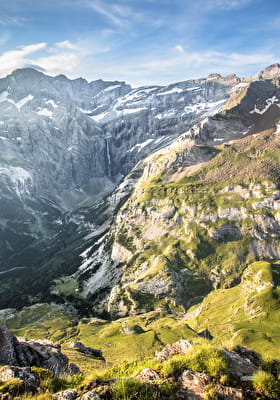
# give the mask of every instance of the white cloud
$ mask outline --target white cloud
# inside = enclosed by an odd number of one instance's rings
[[[173,48],[181,54],[181,55],[185,55],[186,53],[182,45],[177,45]]]
[[[98,0],[92,0],[88,2],[88,6],[95,11],[100,14],[104,16],[114,24],[118,26],[118,27],[122,27],[125,23],[125,21],[123,18],[122,11],[125,9],[115,6],[105,5],[105,4]]]
[[[5,76],[6,75],[15,69],[25,66],[26,64],[30,64],[30,60],[26,56],[36,52],[45,48],[48,44],[44,43],[39,43],[20,47],[19,49],[8,51],[3,53],[0,57],[0,76]]]
[[[55,75],[63,73],[64,74],[71,74],[77,72],[77,67],[79,63],[79,56],[76,54],[63,52],[57,54],[39,58],[32,60],[34,64],[38,65],[45,70],[47,74],[51,75]]]
[[[75,49],[75,45],[68,40],[66,40],[61,42],[57,42],[56,41],[55,46],[59,48],[71,49]]]

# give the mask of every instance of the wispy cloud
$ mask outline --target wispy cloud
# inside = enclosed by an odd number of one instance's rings
[[[75,49],[75,45],[68,40],[66,40],[61,42],[57,42],[56,41],[55,46],[58,48],[72,49],[71,50]]]
[[[107,3],[107,6],[105,3],[98,0],[92,0],[87,2],[88,7],[100,14],[106,18],[115,25],[119,27],[123,27],[125,25],[126,21],[127,12],[127,8],[114,5],[113,6]]]
[[[25,24],[26,23],[26,19],[22,17],[18,16],[1,16],[0,19],[0,26],[21,26]]]
[[[228,10],[240,9],[249,5],[254,0],[211,0],[206,3],[206,8],[209,8],[216,9],[214,8]]]

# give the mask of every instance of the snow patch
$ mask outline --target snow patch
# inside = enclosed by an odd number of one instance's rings
[[[97,115],[91,116],[90,117],[90,118],[98,122],[102,121],[106,116],[106,115],[110,113],[107,112],[104,112]]]
[[[167,95],[176,93],[180,93],[183,92],[183,89],[176,87],[175,87],[171,89],[163,92],[158,93],[158,96]]]
[[[111,91],[122,86],[123,85],[112,85],[108,87],[102,90],[104,91],[102,92]]]
[[[254,108],[254,109],[248,112],[251,114],[256,113],[261,115],[263,114],[274,104],[278,106],[280,109],[280,104],[276,104],[280,101],[279,100],[276,96],[274,96],[271,98],[266,99],[266,104],[264,108],[262,109],[258,109],[255,103]]]
[[[44,109],[39,108],[39,112],[38,110],[37,114],[42,116],[46,116],[50,118],[52,118],[53,113],[52,111],[47,109],[48,108],[42,108]]]
[[[54,102],[55,101],[51,99],[47,101],[46,104],[50,104],[53,108],[57,108],[59,106]]]
[[[203,115],[203,117],[207,117],[212,115],[217,112],[226,101],[225,99],[214,102],[197,103],[195,104],[189,105],[184,108],[185,114],[198,114],[202,112],[206,111]]]
[[[7,92],[9,91],[3,91],[0,95],[0,102],[4,102],[7,101],[12,104],[17,108],[18,112],[20,112],[21,108],[26,104],[31,101],[34,97],[34,96],[30,94],[24,98],[17,102],[16,102],[12,99],[8,98],[9,93]]]
[[[197,86],[195,87],[188,88],[185,90],[190,91],[202,90],[202,88]]]
[[[121,115],[125,115],[130,114],[137,113],[141,111],[147,110],[147,108],[145,107],[141,107],[137,108],[131,108],[118,111],[118,114]]]
[[[138,153],[145,147],[150,143],[154,141],[154,139],[148,139],[148,140],[142,143],[137,144],[134,146],[129,150],[126,152],[131,152],[135,150],[136,148],[138,152]]]

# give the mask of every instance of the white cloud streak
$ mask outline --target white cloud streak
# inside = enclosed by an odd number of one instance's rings
[[[247,6],[248,5],[253,1],[251,0],[210,0],[206,6],[206,8],[214,9],[218,8],[219,9],[229,10],[240,9]]]

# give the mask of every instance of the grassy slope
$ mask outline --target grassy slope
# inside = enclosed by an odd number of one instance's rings
[[[187,323],[195,330],[203,329],[207,329],[214,338],[213,340],[215,344],[242,345],[246,347],[255,349],[264,357],[280,359],[279,351],[280,295],[280,290],[279,285],[280,279],[280,263],[273,264],[266,262],[255,262],[245,270],[240,284],[232,288],[226,289],[220,289],[212,292],[204,299],[202,303],[190,309],[186,316]],[[199,313],[196,317],[192,317],[196,311]]]

